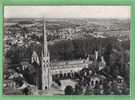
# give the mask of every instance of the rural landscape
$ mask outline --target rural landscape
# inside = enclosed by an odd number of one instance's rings
[[[130,93],[130,19],[107,19],[85,18],[5,18],[4,21],[4,70],[3,77],[4,81],[3,86],[3,94],[6,95],[129,95]],[[43,87],[43,80],[41,77],[43,73],[42,70],[42,63],[43,55],[42,51],[44,51],[44,55],[48,53],[49,64],[50,70],[48,75],[51,82],[47,87]],[[45,78],[45,82],[47,81]]]

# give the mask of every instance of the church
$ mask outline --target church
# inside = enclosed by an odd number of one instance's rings
[[[47,36],[46,31],[46,24],[44,19],[43,22],[43,41],[41,45],[36,45],[36,43],[33,44],[33,46],[31,46],[30,51],[29,50],[25,50],[28,48],[21,49],[20,48],[21,52],[17,54],[20,54],[21,62],[28,62],[34,67],[35,71],[31,74],[27,76],[24,76],[29,79],[27,80],[32,80],[28,83],[35,85],[40,89],[43,90],[49,90],[51,87],[53,83],[53,77],[54,75],[63,74],[63,75],[66,74],[78,72],[84,68],[88,68],[89,65],[93,63],[93,61],[90,61],[89,56],[85,59],[74,60],[70,61],[52,62],[50,60],[50,56],[48,48]],[[101,69],[105,66],[105,62],[103,58],[101,60],[102,64],[100,68]],[[93,57],[97,60],[99,55],[98,56],[98,51],[96,51]],[[24,63],[22,63],[22,67],[25,68],[26,64]],[[32,70],[32,68],[29,67],[30,70]],[[28,53],[29,51],[31,53]],[[26,51],[28,52],[25,52]],[[28,77],[29,76],[31,77]]]
[[[36,75],[37,79],[36,86],[42,89],[43,90],[45,90],[51,88],[52,82],[52,75],[59,74],[60,72],[64,73],[68,73],[72,71],[75,72],[76,72],[82,69],[83,68],[88,67],[88,64],[91,63],[88,59],[79,60],[73,61],[60,62],[56,63],[51,63],[50,60],[50,56],[49,54],[47,41],[46,28],[45,21],[43,21],[43,25],[44,31],[43,35],[44,39],[43,40],[42,53],[38,52],[38,53],[35,51],[33,51],[32,56],[31,63],[35,65],[33,66],[39,66],[41,70],[39,70],[39,68],[35,71],[37,71],[37,77]],[[41,57],[39,56],[40,54],[41,56]]]

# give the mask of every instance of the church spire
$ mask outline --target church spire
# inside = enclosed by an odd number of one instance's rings
[[[43,38],[44,36],[43,43],[43,48],[42,63],[42,88],[43,90],[48,89],[51,87],[52,81],[51,71],[50,64],[50,59],[48,51],[47,39],[46,30],[45,19],[43,19],[43,30],[44,28],[43,33]]]
[[[46,29],[45,19],[43,17],[43,35],[44,39],[43,42],[44,40],[43,44],[44,42],[43,49],[44,49],[43,52],[44,56],[47,56],[48,54],[48,50],[47,46],[48,46],[47,42]]]

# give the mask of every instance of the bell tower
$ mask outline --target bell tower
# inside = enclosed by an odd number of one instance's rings
[[[43,18],[43,47],[42,51],[43,49],[42,54],[42,90],[46,90],[50,88],[52,83],[51,66],[50,68],[50,56],[48,50],[47,37],[46,32],[46,28],[45,21]]]

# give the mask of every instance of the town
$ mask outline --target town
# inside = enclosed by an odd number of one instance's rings
[[[38,18],[12,18],[10,19],[5,19],[4,22],[4,89],[3,91],[5,95],[129,95],[130,91],[130,78],[129,74],[130,68],[129,62],[130,42],[130,19],[123,20],[115,19],[98,19],[84,18],[80,19],[64,18],[50,18],[46,19]],[[49,66],[49,69],[47,69],[47,73],[43,72],[43,60],[45,57],[45,66]],[[44,79],[42,74],[45,74]],[[47,84],[47,86],[44,85]]]

